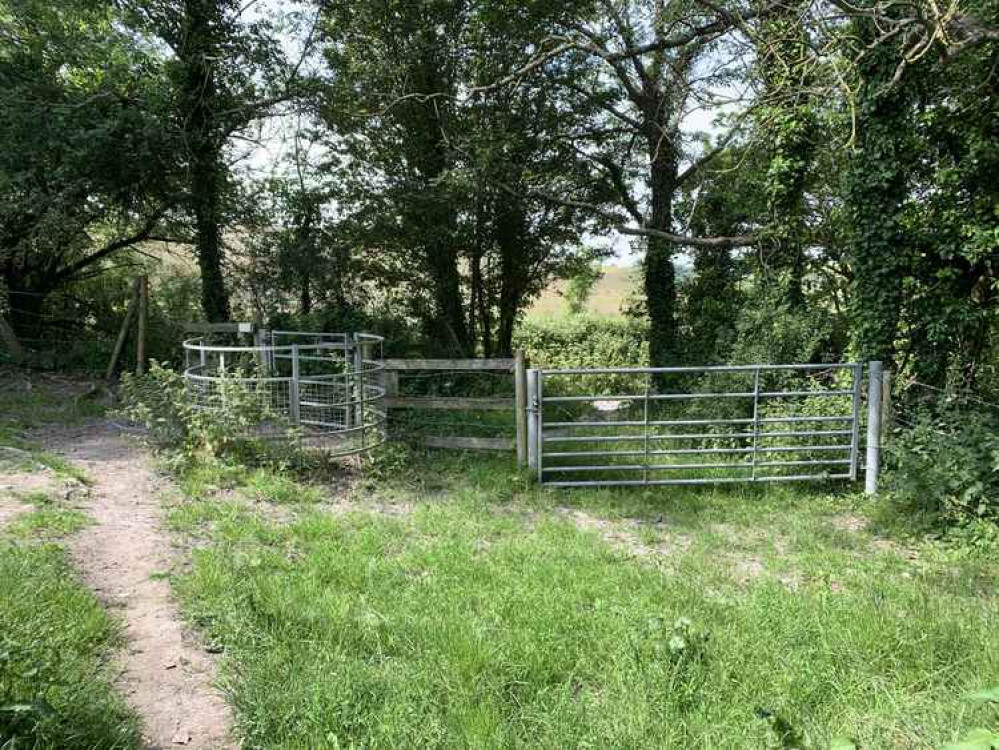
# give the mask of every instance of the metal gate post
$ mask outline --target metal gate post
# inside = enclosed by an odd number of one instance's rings
[[[293,344],[291,348],[292,350],[292,370],[291,379],[289,383],[289,410],[292,422],[296,427],[300,426],[300,406],[299,383],[300,372],[299,363],[299,344]]]
[[[879,473],[881,432],[883,363],[879,361],[871,361],[869,365],[868,402],[868,417],[865,472],[865,494],[872,495],[876,493]]]
[[[538,378],[536,369],[529,369],[527,373],[527,394],[526,398],[527,426],[528,469],[536,470],[538,463],[539,442],[537,432],[537,386]]]
[[[644,396],[643,425],[644,456],[643,471],[643,484],[647,486],[649,478],[649,467],[650,459],[649,452],[650,448],[649,443],[650,438],[649,431],[649,425],[650,417],[649,413],[651,382],[652,378],[651,374],[647,374]]]

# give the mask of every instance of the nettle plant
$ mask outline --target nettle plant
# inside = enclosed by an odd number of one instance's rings
[[[286,419],[272,410],[267,400],[246,384],[244,374],[237,370],[221,377],[207,402],[195,405],[189,397],[185,380],[181,374],[153,360],[148,373],[140,376],[124,374],[119,391],[122,400],[119,415],[146,427],[150,443],[160,448],[180,450],[187,457],[257,456],[272,452],[272,446],[262,435],[261,428],[266,427],[268,434],[276,434],[282,439],[275,442],[293,444],[297,433]]]

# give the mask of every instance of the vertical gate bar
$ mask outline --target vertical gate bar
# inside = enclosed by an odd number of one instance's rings
[[[344,412],[344,428],[349,429],[353,427],[353,404],[351,374],[353,359],[353,355],[351,347],[351,342],[346,333],[337,335],[343,337],[344,344],[343,353],[343,394],[342,401]]]
[[[526,407],[528,411],[527,428],[528,468],[534,471],[537,467],[537,457],[540,451],[540,443],[537,433],[537,369],[530,369],[527,373],[527,400]]]
[[[644,423],[643,427],[644,443],[643,476],[643,484],[648,485],[649,449],[649,443],[650,439],[649,432],[649,410],[651,374],[647,373],[646,377],[644,399]]]
[[[363,429],[364,419],[363,408],[364,372],[364,353],[360,338],[356,333],[352,336],[353,348],[353,352],[354,383],[356,390],[356,396],[353,400],[359,402],[354,406],[355,414],[355,424],[361,429],[363,441]]]
[[[868,378],[868,418],[866,448],[865,475],[865,494],[871,495],[876,493],[880,459],[880,454],[882,402],[882,383],[883,363],[879,361],[871,361],[869,365]]]
[[[298,344],[292,344],[292,369],[291,380],[289,383],[289,409],[292,422],[296,427],[300,426],[300,405],[299,382],[300,371],[299,368],[299,351]]]
[[[537,474],[539,483],[543,483],[543,410],[543,370],[537,370],[536,392],[537,412],[537,419],[536,434],[538,446],[537,455]]]
[[[360,430],[361,448],[364,449],[366,444],[366,439],[365,435],[366,427],[366,415],[365,411],[366,391],[365,374],[364,365],[366,349],[358,334],[355,334],[355,340],[357,348],[360,354],[359,359],[360,364],[359,373],[359,388],[358,423]]]
[[[853,368],[852,411],[850,466],[850,481],[856,481],[858,476],[859,442],[859,416],[860,390],[863,373],[863,363],[857,362]]]
[[[516,466],[521,469],[527,462],[528,445],[527,426],[527,404],[525,359],[523,349],[517,349],[515,353],[514,381],[515,389],[515,402],[516,450]]]
[[[753,414],[752,443],[752,458],[751,481],[755,482],[757,479],[757,462],[758,448],[759,426],[759,388],[760,372],[758,367],[754,372]]]

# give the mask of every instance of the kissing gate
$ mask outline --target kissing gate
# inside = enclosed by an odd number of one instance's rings
[[[528,430],[529,462],[541,484],[553,487],[686,485],[843,479],[856,480],[859,472],[863,363],[650,368],[538,369],[528,371]],[[871,362],[868,369],[866,491],[875,491],[880,434],[882,363]]]

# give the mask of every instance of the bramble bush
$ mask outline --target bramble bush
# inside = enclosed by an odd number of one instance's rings
[[[178,450],[185,458],[213,458],[232,457],[244,459],[259,458],[273,453],[277,444],[294,445],[295,430],[281,416],[274,413],[267,401],[241,380],[241,373],[237,371],[218,380],[218,389],[212,393],[209,406],[200,408],[193,406],[187,396],[184,377],[179,373],[152,360],[148,373],[140,376],[124,374],[118,391],[122,401],[118,414],[144,426],[148,431],[148,439],[155,447]],[[282,431],[289,440],[265,441],[257,431],[262,425]]]
[[[951,399],[930,407],[923,406],[906,418],[910,426],[898,432],[890,451],[892,466],[887,475],[887,485],[902,508],[921,513],[948,525],[963,525],[982,521],[999,522],[999,411],[979,407],[962,399]]]

